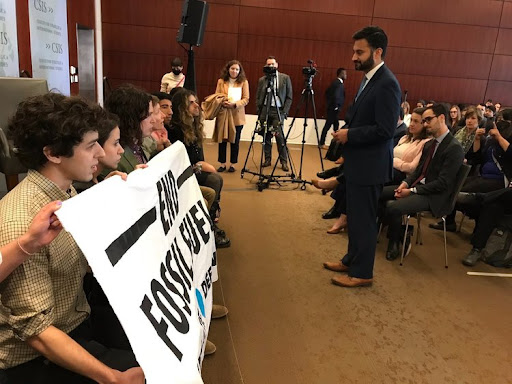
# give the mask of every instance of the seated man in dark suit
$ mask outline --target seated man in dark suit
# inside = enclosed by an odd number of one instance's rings
[[[450,196],[453,190],[457,173],[464,159],[464,152],[458,141],[453,138],[446,124],[447,118],[447,110],[442,104],[436,104],[424,110],[422,123],[426,126],[427,132],[435,138],[425,144],[419,164],[415,171],[406,178],[398,187],[394,186],[385,187],[381,199],[382,203],[394,199],[386,206],[384,220],[389,224],[388,231],[389,242],[386,257],[389,261],[397,258],[400,252],[399,245],[402,235],[401,216],[407,214],[413,214],[421,211],[430,210],[438,217],[450,208]]]

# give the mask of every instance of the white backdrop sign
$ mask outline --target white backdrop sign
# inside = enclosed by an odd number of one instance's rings
[[[126,332],[138,361],[146,374],[147,384],[190,383],[202,383],[200,372],[209,327],[212,304],[212,283],[217,276],[215,244],[211,221],[183,144],[178,141],[150,161],[147,168],[133,171],[124,182],[118,175],[108,179],[63,203],[58,215],[65,228],[71,233],[84,253],[98,281],[102,287]]]
[[[70,95],[69,60],[67,14],[66,0],[28,1],[29,7],[30,41],[31,47],[32,65],[33,77],[46,79],[50,90],[56,90],[65,95]]]
[[[17,37],[16,10],[16,5],[14,0],[0,0],[0,77],[19,77],[19,63]]]

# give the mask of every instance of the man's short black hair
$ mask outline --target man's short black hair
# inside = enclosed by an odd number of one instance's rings
[[[183,63],[181,59],[182,58],[176,57],[172,60],[171,65],[173,67],[183,66]]]
[[[98,127],[107,117],[107,113],[98,105],[91,103],[80,97],[67,97],[61,94],[53,93],[30,97],[20,103],[14,115],[10,120],[8,126],[8,135],[12,139],[17,156],[22,164],[30,169],[39,170],[49,161],[42,150],[47,146],[53,156],[73,157],[75,146],[81,143],[85,134],[92,131],[97,131]]]
[[[382,57],[385,58],[388,43],[388,39],[386,34],[380,27],[376,26],[368,26],[358,31],[352,36],[354,40],[358,40],[365,39],[367,40],[370,47],[374,50],[381,48],[382,50]]]
[[[445,123],[448,124],[448,121],[449,111],[444,104],[440,103],[430,106],[425,108],[425,111],[431,109],[436,116],[444,115],[445,119]]]
[[[485,108],[490,110],[494,113],[492,114],[496,113],[496,109],[494,105],[491,104],[485,107]]]
[[[165,92],[155,92],[151,94],[159,99],[159,101],[163,100],[167,100],[171,101],[172,100],[172,96]]]
[[[337,76],[339,77],[342,72],[345,71],[346,71],[346,69],[341,67],[337,69]]]

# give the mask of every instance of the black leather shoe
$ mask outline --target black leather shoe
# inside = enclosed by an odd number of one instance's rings
[[[284,172],[288,172],[289,171],[289,167],[288,167],[287,163],[282,163],[282,169]]]
[[[322,218],[325,219],[330,219],[337,218],[339,217],[341,213],[340,213],[335,205],[330,209],[330,210],[322,214]]]
[[[440,230],[442,231],[443,229],[443,221],[441,221],[435,224],[429,224],[429,227],[433,229]],[[454,223],[446,223],[446,231],[449,232],[455,232],[456,230],[456,224]]]
[[[265,160],[263,164],[262,163],[262,167],[267,167],[271,166],[271,161],[269,160]]]
[[[396,241],[389,240],[386,254],[386,258],[388,261],[392,261],[396,259],[400,256],[400,249],[399,245],[400,243]]]
[[[216,248],[225,248],[230,246],[230,240],[226,235],[225,231],[219,228],[215,225],[214,228],[214,234],[215,238]]]
[[[317,173],[317,177],[324,179],[327,179],[333,177],[338,176],[340,172],[339,171],[339,167],[336,167],[323,171]]]

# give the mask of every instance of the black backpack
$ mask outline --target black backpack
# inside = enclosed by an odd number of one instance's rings
[[[512,231],[505,228],[499,227],[494,229],[486,244],[486,245],[482,252],[482,258],[486,263],[499,268],[512,268]]]

